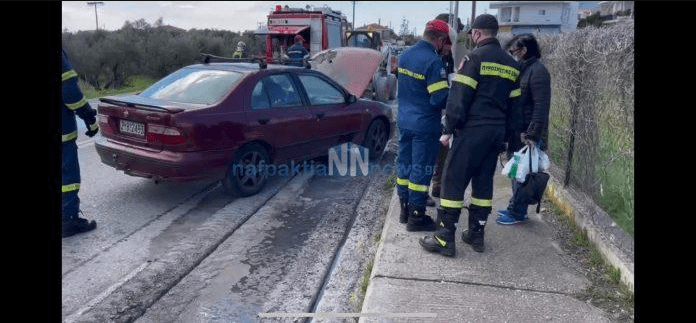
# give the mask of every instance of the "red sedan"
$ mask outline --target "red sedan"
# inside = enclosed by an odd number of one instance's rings
[[[381,103],[358,98],[325,74],[316,70],[289,66],[246,63],[211,63],[187,66],[167,76],[139,94],[100,98],[98,108],[101,136],[96,138],[95,147],[103,163],[133,176],[152,178],[159,181],[177,181],[219,177],[231,193],[241,196],[253,195],[260,191],[268,178],[261,172],[251,174],[232,170],[236,167],[278,165],[290,161],[301,161],[328,154],[330,148],[346,142],[353,142],[368,148],[372,158],[382,152],[391,133],[391,108]]]

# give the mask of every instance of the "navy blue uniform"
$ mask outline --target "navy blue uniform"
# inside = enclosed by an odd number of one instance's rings
[[[397,123],[400,133],[398,158],[397,189],[399,195],[402,200],[407,200],[410,205],[425,207],[428,189],[433,172],[433,168],[439,145],[438,141],[441,130],[441,111],[445,108],[448,92],[447,77],[445,67],[434,46],[422,39],[400,56],[398,67],[398,119]]]
[[[77,73],[73,70],[65,52],[63,50],[62,55],[62,99],[61,103],[62,137],[62,215],[64,220],[78,217],[79,205],[78,192],[80,188],[80,175],[77,151],[76,139],[78,135],[77,126],[75,115],[79,116],[85,123],[88,129],[91,133],[95,133],[98,129],[96,118],[96,112],[89,104],[82,93],[77,84]]]
[[[290,59],[289,65],[299,66],[303,66],[303,58],[310,53],[303,47],[301,43],[297,42],[287,49],[287,54]]]

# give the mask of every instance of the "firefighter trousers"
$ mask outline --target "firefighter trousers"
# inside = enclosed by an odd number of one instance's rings
[[[465,190],[470,181],[472,185],[471,204],[484,209],[486,216],[490,211],[492,206],[493,186],[493,180],[497,164],[498,152],[505,135],[505,126],[500,126],[486,125],[482,126],[470,127],[455,132],[452,145],[445,161],[442,178],[440,207],[460,210],[464,207],[463,200]]]
[[[397,159],[397,191],[400,198],[415,206],[425,207],[434,165],[438,150],[440,134],[408,130],[400,128],[399,148]]]
[[[65,220],[77,217],[79,209],[79,200],[78,193],[80,186],[80,175],[77,146],[75,140],[72,140],[62,143],[62,211],[62,219]]]

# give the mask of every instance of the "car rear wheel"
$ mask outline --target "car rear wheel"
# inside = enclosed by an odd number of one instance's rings
[[[256,194],[263,189],[267,181],[267,175],[265,167],[269,165],[270,159],[266,149],[260,145],[256,144],[252,144],[242,148],[237,154],[234,162],[229,168],[225,178],[222,181],[224,186],[229,193],[236,196],[244,197]]]
[[[388,138],[387,128],[385,123],[382,120],[374,119],[368,128],[363,145],[365,147],[369,149],[369,155],[372,160],[376,159],[385,149]]]

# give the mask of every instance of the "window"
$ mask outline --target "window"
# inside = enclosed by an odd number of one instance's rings
[[[227,95],[234,84],[240,79],[242,75],[236,72],[193,68],[183,68],[167,76],[151,86],[139,95],[143,97],[182,103],[201,104],[212,104],[220,101]]]
[[[345,99],[343,93],[330,84],[318,77],[309,75],[300,75],[299,78],[307,94],[311,105],[341,104],[345,103]]]
[[[289,74],[279,74],[277,75],[272,75],[264,78],[259,81],[252,92],[251,102],[250,105],[251,109],[264,109],[269,108],[301,106],[302,102],[300,97],[291,80]]]

